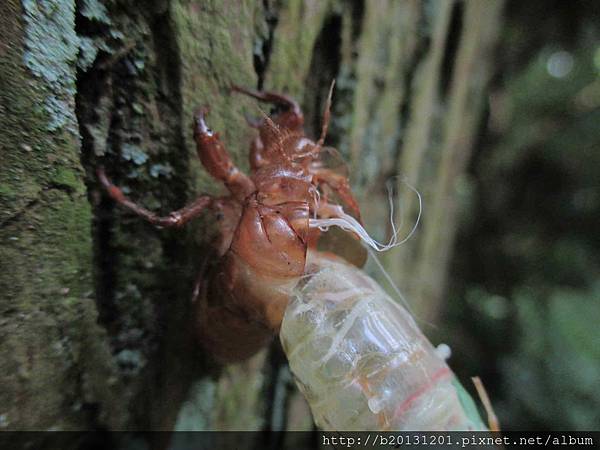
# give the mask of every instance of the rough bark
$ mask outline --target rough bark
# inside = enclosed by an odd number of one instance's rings
[[[0,116],[1,174],[0,240],[2,248],[0,286],[1,291],[0,400],[3,428],[79,428],[88,426],[99,411],[92,405],[101,403],[114,403],[118,395],[117,374],[108,343],[106,330],[96,323],[97,311],[93,298],[92,269],[91,209],[83,182],[84,172],[80,163],[74,96],[76,90],[74,65],[77,55],[76,35],[74,29],[75,6],[67,2],[40,8],[31,2],[8,1],[0,5],[1,37],[0,95],[2,99]],[[106,422],[116,426],[123,419],[122,411],[115,408]]]
[[[438,311],[456,222],[457,186],[476,132],[500,10],[501,0],[454,2],[305,0],[273,1],[148,1],[49,0],[44,2],[8,0],[0,5],[1,164],[0,179],[1,261],[0,426],[15,429],[312,429],[309,412],[294,387],[277,344],[243,364],[216,368],[194,344],[189,334],[190,291],[214,228],[207,218],[179,231],[158,230],[114,206],[99,190],[93,171],[100,163],[134,200],[162,213],[181,207],[200,192],[220,192],[196,159],[190,129],[191,111],[200,104],[211,105],[210,126],[220,132],[237,164],[245,169],[252,130],[245,125],[244,113],[259,114],[254,102],[229,92],[231,83],[283,91],[303,101],[310,133],[317,134],[322,107],[332,77],[338,79],[329,141],[347,158],[356,190],[365,199],[364,212],[369,227],[382,238],[386,230],[385,180],[398,172],[424,194],[425,207],[423,235],[384,259],[388,268],[428,310]],[[401,182],[398,197],[414,217],[415,203]]]

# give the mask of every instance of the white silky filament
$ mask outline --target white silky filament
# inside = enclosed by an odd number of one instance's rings
[[[392,236],[387,244],[383,244],[372,238],[361,224],[353,217],[344,212],[341,206],[330,208],[336,211],[337,217],[333,217],[320,219],[316,218],[309,219],[309,228],[317,228],[325,232],[332,226],[336,226],[346,231],[353,232],[361,239],[363,243],[379,252],[387,251],[404,243],[413,235],[417,228],[422,214],[422,199],[420,193],[411,185],[404,181],[405,184],[417,195],[419,207],[418,215],[414,225],[406,237],[399,241],[398,235],[401,229],[396,227],[394,220],[394,208],[393,195],[388,185],[388,199],[390,207],[390,221],[392,229]]]

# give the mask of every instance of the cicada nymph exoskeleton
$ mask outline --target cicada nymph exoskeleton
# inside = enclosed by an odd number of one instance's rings
[[[279,107],[279,111],[251,124],[258,132],[250,148],[250,174],[245,174],[235,166],[218,134],[207,126],[208,107],[199,109],[194,116],[193,131],[199,158],[210,175],[224,184],[228,192],[220,197],[201,195],[188,205],[165,216],[159,216],[132,201],[98,168],[99,182],[116,202],[153,224],[163,228],[181,226],[208,210],[217,215],[221,237],[214,244],[216,257],[208,270],[201,270],[193,295],[194,330],[200,345],[220,363],[236,362],[250,357],[266,345],[278,331],[292,370],[311,406],[317,425],[326,430],[442,430],[453,429],[472,430],[484,428],[473,405],[444,361],[423,335],[408,312],[390,298],[376,283],[357,267],[364,263],[365,251],[360,245],[361,241],[380,252],[400,244],[395,227],[390,243],[382,244],[372,239],[361,224],[359,206],[351,191],[345,165],[335,150],[324,146],[329,119],[330,91],[319,140],[306,138],[303,127],[304,119],[298,103],[285,95],[233,87],[237,91]],[[332,255],[341,255],[356,266]]]

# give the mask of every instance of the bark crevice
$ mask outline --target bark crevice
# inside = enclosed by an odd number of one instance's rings
[[[257,78],[257,89],[262,90],[264,86],[265,78],[269,63],[272,50],[276,27],[279,19],[278,14],[278,7],[274,4],[274,0],[263,0],[262,5],[262,32],[256,35],[253,54],[253,63]]]

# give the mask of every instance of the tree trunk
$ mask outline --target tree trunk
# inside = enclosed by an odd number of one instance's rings
[[[422,193],[425,207],[420,232],[402,248],[385,256],[386,267],[426,318],[434,318],[441,306],[446,268],[455,230],[461,179],[480,119],[491,53],[500,17],[501,0],[443,1],[373,1],[313,0],[215,1],[156,0],[151,2],[82,0],[7,0],[0,7],[1,183],[0,187],[1,257],[0,427],[12,429],[312,429],[312,423],[305,403],[294,389],[278,344],[242,364],[216,368],[190,339],[190,297],[196,273],[216,228],[205,218],[179,231],[158,230],[119,208],[103,195],[94,174],[99,164],[136,201],[162,213],[179,208],[200,192],[222,192],[197,161],[191,134],[191,113],[197,105],[210,105],[210,126],[219,131],[236,163],[246,171],[248,147],[254,131],[245,124],[244,114],[259,115],[255,102],[228,91],[231,84],[281,91],[303,101],[309,135],[318,135],[324,101],[332,78],[337,80],[328,143],[337,147],[348,161],[355,190],[362,198],[367,227],[382,239],[388,229],[385,181],[396,173]],[[416,215],[416,196],[399,181],[397,199],[403,203],[404,231]]]

